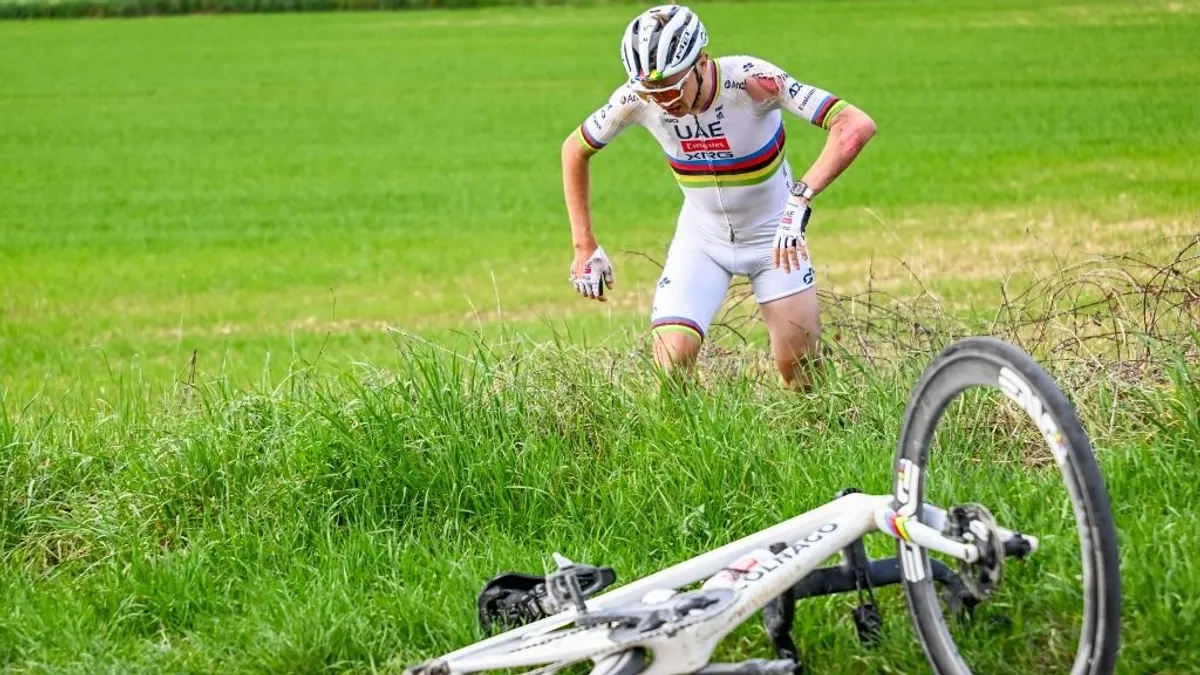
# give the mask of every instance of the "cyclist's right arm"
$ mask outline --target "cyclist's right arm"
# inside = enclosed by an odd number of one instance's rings
[[[643,103],[627,86],[620,86],[610,97],[609,101],[594,112],[569,134],[562,144],[562,164],[564,191],[575,252],[573,272],[580,274],[582,265],[598,247],[592,227],[589,200],[589,160],[630,125],[636,123]]]

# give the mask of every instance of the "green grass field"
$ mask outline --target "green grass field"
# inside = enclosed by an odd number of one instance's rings
[[[883,490],[907,390],[923,362],[875,370],[841,357],[813,396],[795,396],[730,372],[710,379],[710,391],[664,397],[648,373],[641,336],[680,197],[658,148],[643,131],[628,132],[593,161],[596,233],[616,264],[618,285],[606,306],[579,300],[566,280],[571,251],[558,165],[560,141],[620,83],[619,32],[638,7],[630,6],[0,23],[0,665],[15,672],[385,672],[474,639],[473,594],[500,569],[542,570],[551,550],[616,568],[628,580],[828,500],[841,487]],[[871,287],[909,298],[924,288],[958,316],[993,315],[1003,294],[1063,264],[1131,250],[1166,259],[1200,229],[1200,2],[1133,1],[957,3],[901,1],[694,4],[709,25],[713,53],[754,53],[863,107],[881,130],[859,161],[819,200],[808,238],[823,290],[851,293]],[[1197,461],[1200,409],[1193,354],[1157,384],[1103,383],[1072,391],[1101,457],[1121,528],[1126,607],[1122,673],[1186,673],[1200,660]],[[1022,457],[1030,434],[983,440],[987,421],[962,410],[963,442],[945,444],[947,468],[982,463],[948,490],[1029,518],[1030,531],[1070,532],[1050,500],[1055,476]],[[1054,627],[1073,620],[1063,555],[1018,573],[1000,609],[1025,618],[1010,631],[971,635],[994,672],[1051,672],[1070,651]],[[885,590],[889,641],[870,651],[855,644],[846,599],[817,600],[797,617],[797,638],[814,672],[924,672],[898,590]],[[820,150],[821,131],[788,119],[790,163],[802,168]],[[729,648],[764,652],[761,630],[751,625]],[[767,364],[760,331],[744,358]]]

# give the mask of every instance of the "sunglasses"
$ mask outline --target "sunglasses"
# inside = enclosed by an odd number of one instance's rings
[[[686,75],[673,85],[658,87],[647,87],[642,83],[646,80],[634,80],[631,84],[631,88],[638,97],[645,101],[652,100],[662,106],[668,106],[679,100],[683,96],[682,91],[687,82],[695,72],[697,67],[695,63],[688,71]]]

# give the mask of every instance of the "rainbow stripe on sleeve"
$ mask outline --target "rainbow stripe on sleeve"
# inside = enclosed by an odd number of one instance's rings
[[[576,135],[583,148],[592,153],[597,152],[604,148],[607,144],[596,139],[586,130],[586,122],[578,127]]]
[[[812,119],[812,124],[827,130],[832,122],[836,117],[849,103],[833,95],[829,95],[821,104]]]

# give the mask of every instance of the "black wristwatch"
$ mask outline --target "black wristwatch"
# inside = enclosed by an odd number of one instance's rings
[[[791,188],[791,194],[797,197],[801,197],[811,201],[815,195],[815,190],[809,186],[803,181],[796,181]]]

